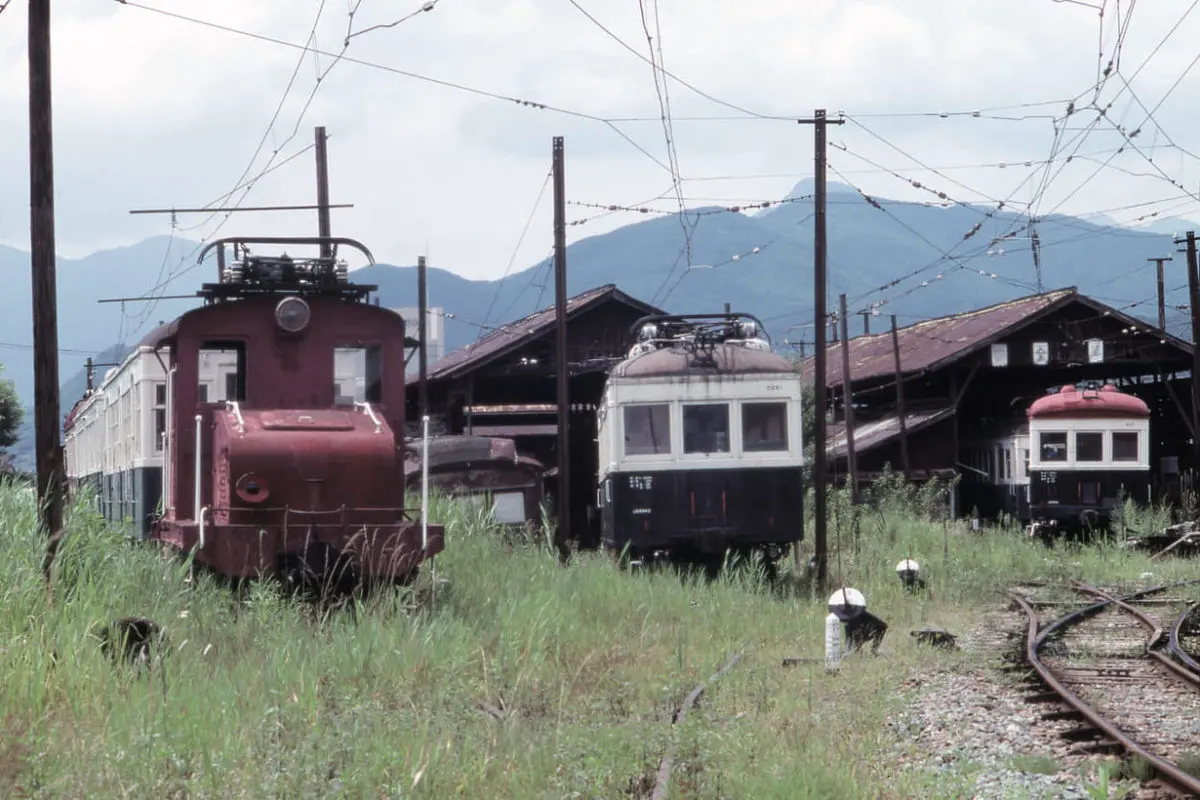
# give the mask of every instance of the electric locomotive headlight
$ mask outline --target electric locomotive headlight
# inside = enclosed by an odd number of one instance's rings
[[[653,323],[647,323],[640,328],[639,333],[639,341],[646,342],[658,337],[658,326]]]
[[[275,316],[277,323],[282,330],[289,333],[299,333],[309,324],[311,314],[309,306],[303,299],[296,297],[287,297],[279,302],[275,311]]]

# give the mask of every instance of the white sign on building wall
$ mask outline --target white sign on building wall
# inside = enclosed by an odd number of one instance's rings
[[[445,356],[445,315],[444,310],[441,306],[427,309],[426,333],[428,338],[427,353],[427,361],[431,364]],[[414,339],[419,339],[419,309],[412,307],[393,308],[396,313],[400,314],[405,321],[406,335]],[[408,372],[416,372],[419,368],[418,358],[415,354],[409,363]]]

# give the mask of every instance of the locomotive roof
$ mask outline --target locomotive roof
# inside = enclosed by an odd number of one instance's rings
[[[775,352],[752,349],[737,343],[721,343],[713,346],[711,350],[712,365],[701,361],[695,351],[679,346],[658,349],[636,355],[621,362],[612,369],[611,376],[637,378],[724,374],[775,374],[796,372],[795,366],[785,357]]]
[[[1058,393],[1042,397],[1032,403],[1027,412],[1029,419],[1052,417],[1083,417],[1112,416],[1147,417],[1151,414],[1148,405],[1138,397],[1119,391],[1115,386],[1106,385],[1098,390],[1088,389],[1079,390],[1073,385],[1067,385],[1062,387]]]

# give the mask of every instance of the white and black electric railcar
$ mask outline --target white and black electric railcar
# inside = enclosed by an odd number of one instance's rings
[[[1037,399],[1028,410],[1031,447],[1029,494],[1031,532],[1059,529],[1078,529],[1108,522],[1113,508],[1127,498],[1146,503],[1153,501],[1150,468],[1150,409],[1144,401],[1109,384],[1093,389],[1066,385],[1056,393]]]
[[[1033,402],[1026,412],[1027,422],[1009,431],[968,445],[964,449],[963,499],[984,518],[1006,512],[1028,526],[1031,534],[1075,531],[1108,522],[1112,509],[1127,497],[1139,502],[1153,502],[1150,468],[1150,411],[1145,402],[1110,385],[1091,388],[1068,385]]]
[[[960,493],[963,509],[982,519],[993,519],[1003,515],[1023,521],[1029,518],[1029,467],[1030,451],[1028,425],[1022,422],[980,437],[964,442],[959,464],[961,474]]]
[[[633,327],[637,341],[626,358],[610,369],[598,418],[598,487],[602,542],[606,547],[639,558],[661,555],[718,565],[728,551],[744,556],[758,550],[772,562],[803,535],[803,451],[800,374],[789,360],[773,351],[759,321],[750,314],[656,316],[641,318]]]

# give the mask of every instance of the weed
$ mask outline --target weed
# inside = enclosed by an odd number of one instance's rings
[[[1026,773],[1049,775],[1057,775],[1061,768],[1056,759],[1052,755],[1038,754],[1036,755],[1017,755],[1012,758],[1010,763],[1014,770]]]
[[[112,531],[82,500],[70,506],[51,593],[44,587],[33,497],[18,489],[0,489],[0,781],[0,792],[70,796],[486,796],[494,798],[637,795],[676,734],[683,757],[675,784],[707,796],[766,797],[959,797],[961,779],[905,770],[890,756],[896,746],[886,718],[908,700],[899,689],[914,669],[961,664],[971,656],[920,647],[906,631],[931,625],[964,634],[980,610],[993,607],[999,590],[1020,579],[1127,580],[1151,569],[1148,559],[1108,543],[1082,548],[1033,546],[1019,531],[1003,527],[981,534],[943,518],[944,486],[915,490],[890,477],[874,487],[860,519],[858,545],[850,548],[852,514],[845,491],[831,494],[847,524],[830,539],[843,545],[831,562],[831,581],[853,584],[891,627],[880,658],[850,656],[834,676],[820,668],[826,600],[805,590],[806,577],[785,570],[777,587],[767,586],[758,569],[732,569],[714,582],[669,571],[624,572],[604,553],[575,553],[564,567],[544,535],[499,536],[487,515],[435,496],[429,518],[447,524],[447,550],[437,557],[437,606],[430,607],[428,568],[413,586],[355,601],[349,610],[317,614],[270,583],[255,583],[236,595],[213,578]],[[148,679],[134,670],[116,669],[97,644],[102,627],[132,616],[160,624],[169,653]],[[741,649],[745,660],[708,690],[678,731],[671,731],[670,714],[686,693]],[[909,555],[919,560],[928,591],[914,595],[895,577],[894,564]],[[1179,562],[1166,558],[1151,568],[1164,582],[1185,573]],[[784,656],[815,659],[818,666],[782,669]]]

